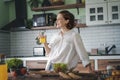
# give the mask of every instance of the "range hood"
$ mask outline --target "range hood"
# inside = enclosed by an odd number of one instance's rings
[[[3,27],[2,30],[12,31],[17,30],[30,30],[26,28],[27,14],[26,0],[14,0],[15,2],[15,9],[16,15],[16,19],[10,22]]]

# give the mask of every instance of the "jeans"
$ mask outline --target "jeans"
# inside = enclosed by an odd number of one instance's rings
[[[51,63],[49,67],[49,70],[52,71],[53,71],[53,64]]]

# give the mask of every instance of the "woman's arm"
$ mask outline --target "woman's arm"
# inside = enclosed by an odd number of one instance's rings
[[[84,67],[88,68],[89,72],[92,73],[93,71],[92,66],[91,68],[91,63],[90,63]]]
[[[47,55],[48,54],[49,54],[51,50],[51,48],[49,48],[48,43],[44,43],[44,47]]]
[[[47,40],[47,36],[45,35],[39,35],[38,38],[39,39],[44,37],[45,38],[45,42],[43,43],[44,45],[45,50],[46,54],[49,54],[50,50],[51,50],[48,45]]]

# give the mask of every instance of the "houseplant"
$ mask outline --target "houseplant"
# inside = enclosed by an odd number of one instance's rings
[[[31,29],[33,26],[33,20],[31,19],[27,19],[26,21],[25,19],[26,28]]]
[[[40,6],[38,5],[42,2],[39,0],[29,0],[28,3],[29,4],[31,8],[36,8]]]
[[[22,75],[24,75],[26,72],[26,68],[23,67],[23,61],[21,59],[15,58],[14,58],[7,60],[7,62],[8,70],[13,73],[13,76]]]

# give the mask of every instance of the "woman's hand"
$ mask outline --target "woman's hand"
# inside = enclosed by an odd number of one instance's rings
[[[85,67],[88,68],[89,72],[90,73],[94,73],[94,70],[92,68],[91,63],[90,63]]]
[[[46,41],[47,37],[46,35],[41,35],[41,34],[37,37],[39,41],[39,43],[47,43],[47,39]]]

